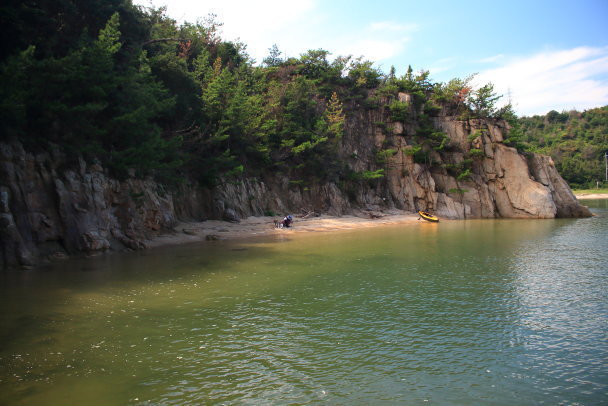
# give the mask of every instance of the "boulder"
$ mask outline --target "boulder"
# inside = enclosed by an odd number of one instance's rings
[[[504,192],[501,197],[506,197],[513,210],[508,210],[508,217],[554,218],[557,212],[557,208],[553,200],[550,189],[546,186],[531,179],[529,169],[525,158],[514,149],[498,143],[495,150],[495,166],[499,167],[502,174],[501,184],[504,186]],[[502,217],[507,217],[501,213]]]
[[[563,178],[559,174],[556,169],[553,160],[548,156],[533,154],[530,160],[530,167],[532,175],[541,183],[547,186],[551,192],[552,198],[556,205],[556,217],[590,217],[592,214],[587,207],[580,204]]]
[[[239,223],[240,219],[238,215],[234,209],[230,208],[226,208],[223,213],[223,220],[235,223]]]

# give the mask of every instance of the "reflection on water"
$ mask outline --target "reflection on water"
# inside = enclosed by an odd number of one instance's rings
[[[229,243],[217,242],[163,249],[122,256],[64,262],[51,269],[2,275],[0,290],[0,404],[62,405],[67,404],[304,404],[405,404],[429,402],[436,404],[601,404],[608,393],[608,326],[606,230],[606,207],[599,201],[594,218],[556,221],[480,220],[427,223],[348,232],[304,234]]]
[[[553,233],[550,239],[543,239],[522,248],[514,259],[514,266],[517,271],[516,289],[519,300],[518,338],[525,349],[526,356],[518,366],[523,368],[548,388],[559,388],[560,392],[577,394],[562,398],[547,390],[546,398],[554,403],[562,402],[571,403],[581,399],[594,404],[601,399],[593,394],[607,395],[608,373],[606,369],[608,358],[608,332],[606,316],[608,312],[607,289],[608,285],[606,268],[608,256],[606,252],[606,200],[596,202],[595,208],[604,208],[598,214],[602,217],[575,221]],[[540,374],[536,371],[552,371]]]

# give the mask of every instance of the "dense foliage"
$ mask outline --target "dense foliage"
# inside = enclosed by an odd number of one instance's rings
[[[245,44],[221,40],[219,33],[220,25],[212,15],[195,23],[179,24],[165,14],[165,10],[134,7],[130,0],[49,0],[37,2],[11,0],[1,5],[3,46],[0,55],[0,138],[18,138],[30,148],[45,148],[51,143],[61,145],[71,156],[100,161],[118,176],[125,176],[131,170],[168,181],[187,176],[209,186],[241,176],[264,176],[265,172],[284,173],[294,185],[315,181],[352,179],[366,181],[382,178],[384,171],[381,167],[392,154],[390,146],[377,152],[377,158],[365,172],[355,173],[335,158],[343,138],[347,116],[357,110],[382,109],[395,121],[416,120],[419,126],[411,152],[417,162],[429,162],[429,151],[440,151],[448,147],[447,136],[433,129],[430,118],[445,107],[461,118],[503,116],[509,111],[495,107],[497,98],[490,83],[474,91],[470,77],[443,83],[432,82],[427,71],[413,72],[412,68],[398,78],[393,67],[387,75],[365,59],[340,56],[330,59],[329,52],[321,49],[311,50],[297,57],[285,58],[275,45],[259,67],[247,56]],[[412,95],[408,102],[399,99],[399,91]],[[466,178],[467,166],[456,172]]]
[[[521,117],[518,122],[521,139],[529,149],[552,157],[559,172],[570,185],[575,188],[595,188],[598,182],[605,181],[605,155],[608,151],[608,106],[592,109],[583,112],[573,111],[559,113],[555,111],[551,111],[543,116]]]

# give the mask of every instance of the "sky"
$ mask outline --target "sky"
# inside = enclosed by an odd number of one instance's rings
[[[180,22],[195,22],[213,13],[222,25],[222,39],[237,40],[246,44],[248,54],[259,63],[269,54],[269,48],[276,44],[285,57],[296,57],[310,49],[326,49],[334,57],[342,55],[362,56],[386,72],[394,65],[398,74],[404,74],[410,64],[414,70],[429,70],[431,78],[437,82],[446,82],[455,77],[463,78],[476,73],[474,83],[479,86],[492,82],[503,103],[510,101],[519,115],[545,114],[550,111],[584,110],[608,105],[608,0],[513,0],[505,1],[451,0],[385,0],[376,2],[359,0],[134,0],[135,4],[147,6],[167,6],[168,15]]]

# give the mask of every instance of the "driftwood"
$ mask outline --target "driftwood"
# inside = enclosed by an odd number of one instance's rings
[[[301,208],[301,210],[302,214],[298,217],[305,219],[309,217],[315,216],[315,217],[319,215],[313,210],[312,209],[310,210],[303,208]]]

